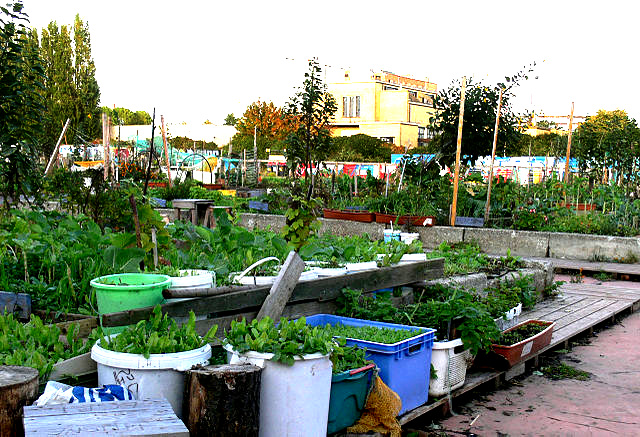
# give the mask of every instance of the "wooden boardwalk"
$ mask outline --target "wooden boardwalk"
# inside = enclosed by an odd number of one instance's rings
[[[528,258],[536,260],[551,262],[555,270],[579,271],[596,273],[603,272],[620,275],[640,276],[640,263],[634,263],[628,264],[624,263],[602,262],[575,260],[556,258]]]
[[[538,319],[556,322],[550,345],[543,349],[537,354],[516,365],[507,371],[496,371],[468,373],[464,386],[452,392],[452,400],[482,385],[493,382],[497,386],[502,382],[524,373],[526,366],[537,366],[539,354],[557,347],[568,348],[571,339],[585,333],[592,334],[595,326],[607,321],[614,321],[617,315],[637,311],[640,307],[640,285],[636,288],[628,285],[609,283],[596,284],[566,283],[559,288],[559,296],[552,300],[547,300],[538,304],[533,311],[523,312],[519,320]],[[449,399],[445,397],[419,407],[406,413],[399,418],[399,423],[403,425],[425,414],[439,410],[445,413],[449,407]]]

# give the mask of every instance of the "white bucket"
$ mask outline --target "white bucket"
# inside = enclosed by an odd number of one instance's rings
[[[467,367],[472,361],[472,356],[468,348],[457,354],[453,352],[455,348],[463,345],[461,339],[455,339],[450,341],[438,342],[433,343],[431,358],[431,364],[437,372],[437,378],[430,377],[429,388],[429,395],[437,397],[442,396],[462,386],[465,382]]]
[[[401,264],[409,263],[414,262],[426,261],[426,253],[414,253],[412,254],[404,254],[401,258],[399,262]]]
[[[331,268],[327,268],[315,267],[311,270],[316,273],[319,278],[324,277],[332,277],[339,276],[347,274],[347,268],[345,267]]]
[[[241,276],[243,277],[236,276],[233,280],[234,283],[244,285],[266,285],[273,284],[278,276]],[[319,278],[315,270],[303,271],[299,280],[302,281],[307,281]]]
[[[368,261],[370,262],[348,263],[346,265],[347,272],[352,272],[368,270],[377,269],[377,263],[374,261]]]
[[[239,354],[229,345],[224,347],[230,354],[230,363],[249,363],[262,367],[260,402],[260,437],[302,436],[309,437],[326,437],[332,373],[332,365],[328,355],[310,354],[303,357],[296,357],[294,365],[290,366],[271,360],[273,353],[260,353],[251,351]]]
[[[181,276],[175,277],[171,277],[172,282],[170,288],[180,290],[207,288],[213,287],[213,276],[211,272],[206,270],[180,270]]]
[[[110,351],[100,347],[98,342],[92,347],[91,357],[97,364],[99,386],[110,384],[120,384],[126,386],[137,400],[146,399],[160,399],[164,397],[168,400],[177,416],[182,418],[182,408],[184,385],[184,371],[190,369],[195,365],[208,363],[211,353],[211,348],[209,344],[197,349],[183,352],[162,354],[151,354],[148,360],[141,354],[133,354]]]
[[[401,232],[400,237],[400,241],[404,242],[406,244],[410,244],[414,241],[420,239],[420,234],[418,233],[411,233]]]

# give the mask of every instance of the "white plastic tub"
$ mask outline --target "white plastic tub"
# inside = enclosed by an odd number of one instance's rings
[[[431,362],[437,374],[437,378],[430,377],[429,390],[429,395],[437,397],[442,396],[462,386],[465,381],[467,368],[472,362],[473,358],[468,348],[456,354],[454,349],[463,345],[461,339],[454,339],[454,340],[442,342],[434,342],[432,350]]]
[[[401,239],[401,232],[398,230],[387,229],[383,231],[383,239],[385,243],[394,240],[400,241]]]
[[[348,273],[352,272],[368,270],[377,269],[378,267],[376,262],[374,261],[368,261],[370,262],[348,263],[346,264],[346,268]]]
[[[174,289],[181,290],[207,288],[213,287],[213,276],[211,272],[206,270],[180,270],[180,276],[175,277],[171,277],[171,288]]]
[[[406,244],[410,244],[414,241],[420,239],[420,234],[418,233],[413,233],[401,232],[400,235],[400,241],[404,242]]]
[[[332,365],[328,355],[310,354],[303,357],[296,357],[294,365],[290,366],[270,360],[274,354],[249,351],[241,354],[234,351],[230,345],[226,345],[230,363],[249,363],[262,367],[260,402],[260,437],[304,436],[309,437],[325,437],[327,433],[328,415],[332,373]]]
[[[126,386],[137,400],[144,399],[159,399],[163,397],[167,399],[178,417],[182,417],[182,406],[184,386],[184,371],[189,369],[198,364],[207,364],[211,355],[211,348],[209,344],[197,349],[183,352],[162,354],[151,354],[148,360],[141,354],[132,354],[109,351],[99,346],[99,341],[92,347],[91,357],[97,364],[99,386],[110,384],[120,384]]]
[[[266,285],[273,284],[278,276],[236,276],[233,280],[234,283],[244,285]],[[306,281],[316,279],[318,278],[318,274],[315,270],[303,271],[299,280],[302,281]]]

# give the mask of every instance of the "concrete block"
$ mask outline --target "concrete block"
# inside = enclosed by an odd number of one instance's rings
[[[487,276],[483,273],[475,273],[473,274],[452,276],[429,281],[428,280],[427,285],[441,284],[455,288],[462,288],[469,291],[473,289],[478,293],[482,293],[487,286]]]
[[[545,257],[549,244],[549,233],[545,232],[521,231],[497,229],[484,229],[465,228],[464,233],[464,242],[470,242],[474,241],[478,243],[481,250],[490,254],[495,254],[506,255],[509,248],[513,256],[522,256]]]
[[[286,219],[284,215],[272,215],[258,214],[244,213],[240,215],[239,225],[244,227],[250,230],[255,229],[270,229],[275,232],[279,232],[286,223]]]
[[[551,233],[549,241],[549,256],[553,258],[560,258],[593,261],[611,261],[629,259],[635,257],[637,261],[640,257],[640,239],[636,237],[623,237],[562,233]]]
[[[377,240],[382,239],[385,227],[385,225],[376,223],[366,223],[347,220],[326,219],[320,218],[321,227],[319,232],[321,235],[327,233],[340,236],[367,235],[373,240]]]
[[[424,247],[428,249],[433,249],[440,245],[443,242],[457,243],[463,241],[464,232],[464,228],[455,228],[444,226],[434,226],[432,227],[416,227],[415,229],[419,234]]]

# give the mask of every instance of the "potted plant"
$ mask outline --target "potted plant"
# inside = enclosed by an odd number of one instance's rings
[[[363,412],[374,378],[375,364],[365,358],[365,350],[355,346],[347,346],[343,344],[335,347],[331,354],[332,368],[332,374],[327,433],[332,434],[348,427],[357,422]]]
[[[98,328],[99,339],[91,350],[91,357],[98,365],[98,385],[117,384],[126,386],[132,393],[136,399],[166,397],[175,412],[181,418],[184,384],[184,372],[195,365],[207,363],[211,355],[211,347],[209,343],[214,337],[218,327],[214,324],[203,338],[195,332],[195,315],[191,310],[188,322],[179,327],[173,319],[162,313],[160,305],[156,305],[149,320],[144,320],[126,328],[119,334],[105,336],[103,330]]]
[[[241,321],[233,321],[223,343],[230,356],[230,363],[246,362],[263,367],[260,392],[260,435],[264,437],[290,435],[305,431],[305,435],[324,436],[327,432],[327,422],[331,384],[331,367],[330,354],[334,346],[330,333],[322,329],[308,326],[304,317],[294,321],[282,318],[277,326],[269,317],[247,323],[245,319]]]
[[[527,320],[505,331],[500,335],[492,346],[492,351],[503,357],[507,362],[510,367],[514,365],[539,351],[549,344],[550,344],[555,322],[539,320]]]

